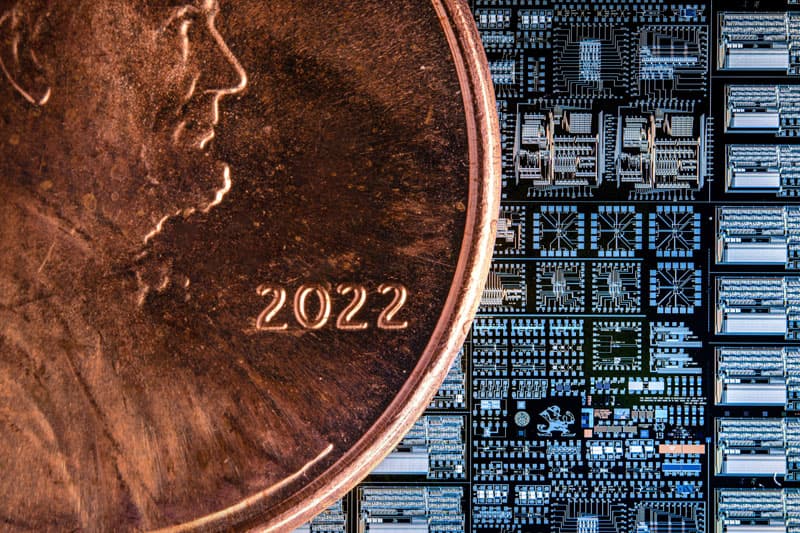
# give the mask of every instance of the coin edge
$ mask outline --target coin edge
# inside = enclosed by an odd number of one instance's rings
[[[465,229],[455,273],[440,319],[416,366],[390,405],[367,432],[339,459],[314,481],[278,504],[265,507],[263,502],[276,488],[270,487],[224,509],[188,522],[158,530],[167,532],[208,531],[235,528],[269,532],[290,531],[308,521],[342,497],[372,471],[396,446],[427,407],[450,368],[466,337],[477,309],[491,262],[499,210],[501,182],[501,147],[495,95],[487,60],[473,16],[465,0],[431,0],[448,42],[455,65],[464,102],[469,154],[469,191]]]

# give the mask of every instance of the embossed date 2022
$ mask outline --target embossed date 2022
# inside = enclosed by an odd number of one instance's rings
[[[302,284],[295,292],[291,306],[295,321],[303,330],[320,330],[332,321],[333,309],[333,299],[329,290],[321,284]],[[370,329],[370,323],[359,316],[367,302],[369,291],[364,285],[350,283],[342,283],[335,287],[335,293],[349,302],[336,316],[334,327],[339,330],[356,331]],[[268,299],[266,305],[256,319],[255,325],[256,331],[275,332],[289,331],[289,323],[280,319],[281,312],[287,303],[288,295],[286,287],[276,284],[261,284],[256,289],[259,295]],[[384,295],[394,294],[392,300],[380,313],[375,323],[377,328],[387,330],[401,330],[408,327],[408,322],[395,318],[407,301],[408,291],[402,284],[392,283],[385,283],[378,286],[377,293]]]

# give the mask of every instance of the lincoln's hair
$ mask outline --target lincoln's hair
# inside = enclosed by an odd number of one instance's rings
[[[20,23],[22,16],[33,13],[47,13],[57,2],[53,0],[0,0],[0,19],[9,16],[10,22],[15,25]],[[17,29],[13,25],[11,29]]]

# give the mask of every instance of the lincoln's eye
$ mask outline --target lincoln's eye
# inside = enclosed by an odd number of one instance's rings
[[[180,53],[181,57],[184,62],[188,61],[189,55],[191,51],[192,41],[192,34],[194,30],[200,23],[199,18],[202,14],[198,9],[188,6],[179,9],[169,17],[168,21],[162,28],[160,32],[160,37],[166,42],[173,44]]]

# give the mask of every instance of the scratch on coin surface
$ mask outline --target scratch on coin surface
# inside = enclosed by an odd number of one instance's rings
[[[195,521],[183,524],[170,528],[164,528],[156,531],[161,532],[176,532],[193,530],[201,526],[205,523],[210,523],[227,515],[246,510],[257,503],[258,501],[275,492],[306,474],[306,472],[332,452],[334,448],[334,444],[329,444],[325,449],[295,472],[270,486],[242,500],[238,503],[228,508]]]
[[[37,274],[42,272],[46,264],[49,260],[52,254],[52,252],[56,244],[56,243],[55,239],[51,244],[42,262],[38,268],[37,270]]]

